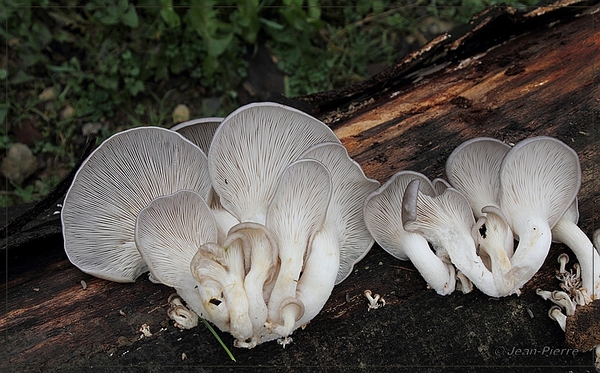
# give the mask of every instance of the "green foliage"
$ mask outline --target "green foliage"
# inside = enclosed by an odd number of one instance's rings
[[[83,5],[77,0],[0,0],[0,21],[5,27],[0,28],[0,38],[6,46],[7,55],[0,66],[0,79],[6,86],[0,95],[0,136],[0,148],[6,149],[15,142],[14,133],[24,122],[33,123],[41,138],[33,148],[35,155],[64,169],[72,167],[85,141],[81,129],[85,123],[101,123],[98,142],[116,131],[138,125],[169,125],[170,111],[179,103],[188,103],[194,116],[225,115],[238,105],[236,98],[247,72],[248,60],[259,44],[266,43],[285,75],[285,93],[289,96],[303,95],[336,88],[363,80],[371,74],[369,66],[390,66],[401,57],[400,52],[409,35],[421,43],[433,36],[423,25],[432,20],[433,24],[468,22],[471,15],[498,1],[491,0],[410,0],[399,3],[389,0],[359,0],[350,5],[342,0],[167,0],[90,0]],[[13,187],[7,192],[26,200],[42,196],[45,188]],[[58,94],[55,98],[42,100],[37,96],[47,87],[54,87]],[[504,0],[510,5],[521,7],[535,4],[540,0]],[[47,187],[56,174],[46,172],[34,179]],[[220,106],[206,105],[205,100],[217,101]],[[73,110],[69,115],[64,114],[65,109]]]

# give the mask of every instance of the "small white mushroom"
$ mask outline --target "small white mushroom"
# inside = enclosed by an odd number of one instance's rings
[[[519,242],[511,261],[512,266],[511,273],[515,282],[515,289],[521,288],[539,269],[547,256],[552,238],[551,230],[575,200],[581,181],[581,175],[579,161],[575,151],[557,139],[546,137],[535,137],[521,141],[512,148],[504,158],[500,170],[500,207],[506,216],[513,232],[518,238]]]
[[[368,307],[368,311],[379,308],[385,306],[385,300],[378,294],[372,295],[372,291],[368,289],[364,291],[364,295],[367,299],[369,303]]]
[[[539,289],[536,289],[536,294],[540,296],[545,300],[551,299],[552,295],[552,292],[541,289],[537,288]]]
[[[565,310],[567,316],[571,316],[575,314],[576,304],[573,302],[568,294],[562,291],[553,291],[550,300],[554,303],[561,307]]]
[[[566,265],[569,261],[569,258],[567,254],[563,253],[562,253],[558,256],[557,260],[559,263],[560,264],[559,269],[559,274],[563,274],[567,272],[566,269]]]
[[[84,272],[108,280],[120,282],[133,282],[139,275],[147,270],[146,264],[138,252],[133,238],[136,215],[155,198],[183,189],[194,190],[204,197],[211,191],[206,156],[198,147],[175,132],[156,127],[139,127],[115,134],[100,145],[84,162],[77,172],[66,196],[61,214],[65,250],[70,261]]]
[[[190,329],[198,325],[198,315],[194,312],[186,308],[181,301],[181,298],[176,294],[172,294],[168,299],[168,303],[171,305],[167,313],[170,319],[175,321],[174,325],[181,329]]]
[[[551,319],[557,321],[562,330],[565,331],[566,327],[567,316],[563,314],[560,307],[556,306],[552,306],[549,311],[548,314]]]

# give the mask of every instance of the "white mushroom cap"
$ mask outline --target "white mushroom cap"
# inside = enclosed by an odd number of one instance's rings
[[[500,184],[499,179],[500,166],[504,157],[510,150],[510,146],[498,140],[491,138],[481,137],[465,141],[452,152],[446,163],[446,174],[451,185],[462,193],[468,201],[476,217],[483,216],[481,210],[484,206],[493,205],[498,205],[499,188]]]
[[[83,271],[100,278],[120,282],[132,282],[148,268],[137,250],[134,240],[134,231],[137,214],[155,198],[184,189],[194,190],[206,199],[210,186],[206,156],[198,147],[175,132],[157,127],[138,127],[114,135],[102,143],[84,162],[78,171],[66,196],[61,213],[65,250],[71,262]]]
[[[224,118],[220,117],[210,117],[208,118],[201,118],[183,122],[171,127],[171,130],[177,132],[196,145],[207,155],[215,132]]]
[[[284,310],[280,309],[283,302],[287,299],[296,299],[296,288],[304,267],[304,261],[306,257],[312,255],[309,251],[315,234],[321,229],[325,220],[328,207],[331,197],[331,177],[325,166],[318,161],[307,159],[301,159],[291,164],[282,175],[278,186],[267,212],[267,227],[278,240],[280,267],[278,276],[268,302],[270,324],[282,326],[281,330],[274,330],[278,334],[286,338],[293,330],[294,323],[303,315],[297,315],[298,307],[288,307]],[[332,288],[327,294],[314,294],[315,297],[322,297],[329,298]],[[334,276],[338,273],[336,267]]]
[[[547,256],[551,242],[551,229],[564,214],[575,199],[581,183],[581,172],[578,158],[575,151],[557,139],[541,136],[524,140],[515,145],[507,154],[503,160],[500,170],[500,208],[505,214],[515,235],[519,237],[519,243],[511,260],[513,268],[511,272],[515,280],[515,288],[519,288],[531,278],[539,269]]]
[[[581,184],[581,173],[579,161],[577,154],[574,150],[559,140],[551,137],[540,136],[524,140],[515,145],[507,154],[503,160],[500,171],[500,183],[501,187],[500,198],[502,211],[506,211],[511,224],[517,226],[518,216],[524,216],[516,212],[538,211],[547,217],[548,224],[553,227],[575,200]]]
[[[379,187],[379,182],[366,177],[359,164],[350,158],[344,146],[337,143],[322,143],[312,147],[301,157],[319,160],[326,167],[332,177],[332,195],[327,214],[327,219],[330,225],[335,231],[340,252],[340,261],[336,284],[342,282],[352,271],[353,266],[365,256],[373,244],[373,238],[365,225],[363,215],[363,206],[366,196]]]
[[[440,253],[436,254],[431,249],[426,239],[418,233],[408,232],[403,228],[403,213],[402,209],[404,194],[409,183],[415,180],[420,180],[418,186],[425,193],[431,195],[435,193],[430,181],[422,174],[411,171],[400,171],[392,176],[382,187],[368,196],[365,202],[364,209],[365,224],[379,245],[393,256],[401,260],[411,260],[428,284],[441,295],[450,294],[455,288],[455,272],[453,266],[443,262]]]
[[[194,288],[197,284],[189,270],[189,266],[199,247],[208,242],[217,242],[217,227],[213,214],[202,197],[197,193],[187,190],[182,190],[170,195],[156,198],[138,214],[135,229],[135,241],[140,252],[154,278],[166,285],[176,288]]]
[[[135,229],[135,242],[140,253],[147,264],[153,277],[165,285],[175,288],[180,296],[185,299],[192,310],[203,317],[207,317],[207,313],[202,303],[200,292],[208,290],[200,287],[198,281],[194,278],[190,269],[190,264],[200,246],[207,242],[215,242],[217,238],[217,228],[215,220],[203,197],[193,191],[183,190],[170,195],[156,198],[138,214]]]
[[[435,191],[435,195],[438,195],[443,193],[447,188],[451,187],[451,185],[445,180],[441,178],[436,178],[430,182],[432,183],[432,184]]]
[[[333,131],[320,121],[298,110],[275,103],[254,103],[240,108],[225,118],[215,133],[208,156],[210,173],[214,188],[221,200],[222,205],[241,222],[252,221],[264,224],[267,209],[275,193],[280,176],[287,167],[301,156],[307,149],[316,144],[324,142],[340,142]]]
[[[177,132],[196,145],[206,154],[208,154],[211,142],[218,127],[224,118],[220,117],[210,117],[208,118],[201,118],[183,122],[171,127],[171,130]],[[220,205],[219,197],[216,195],[211,186],[211,191],[209,196],[207,202],[211,208],[222,210],[225,212]]]

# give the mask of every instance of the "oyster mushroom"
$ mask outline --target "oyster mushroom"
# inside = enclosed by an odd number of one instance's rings
[[[295,162],[287,168],[281,178],[272,202],[268,208],[266,225],[276,238],[279,246],[279,258],[280,264],[279,273],[269,299],[268,304],[270,326],[273,332],[284,338],[291,334],[297,321],[303,316],[305,309],[303,302],[297,296],[297,289],[301,282],[301,273],[306,272],[305,259],[318,254],[310,250],[315,235],[323,225],[331,197],[331,176],[325,167],[319,161],[303,159]],[[310,273],[306,277],[317,276],[313,281],[323,282],[326,286],[312,289],[312,297],[326,300],[331,292],[339,264],[339,249],[335,246],[333,264],[328,272]]]
[[[302,155],[302,158],[314,159],[320,161],[327,169],[331,175],[332,189],[332,194],[326,217],[326,227],[332,230],[339,247],[340,253],[338,274],[335,283],[338,284],[348,277],[356,263],[366,256],[374,241],[364,222],[363,209],[364,201],[368,195],[379,187],[379,181],[367,178],[358,163],[351,159],[345,147],[338,143],[322,143],[312,147]]]
[[[83,271],[100,278],[118,282],[133,282],[141,274],[147,271],[147,266],[137,250],[134,238],[136,215],[155,198],[184,189],[196,191],[205,198],[209,195],[210,186],[206,156],[198,147],[175,132],[156,127],[139,127],[118,133],[106,140],[85,160],[75,176],[72,184],[66,195],[61,214],[65,250],[70,261]]]
[[[500,168],[500,207],[508,220],[511,228],[519,242],[511,261],[512,268],[509,273],[515,281],[514,290],[520,289],[541,267],[548,253],[552,238],[551,230],[575,200],[581,181],[581,173],[578,157],[575,151],[557,139],[541,136],[524,140],[515,145],[505,156]]]
[[[200,118],[180,123],[170,128],[173,131],[178,133],[195,144],[206,154],[208,154],[211,142],[218,127],[224,118],[220,117],[210,117],[208,118]]]
[[[471,233],[480,249],[479,255],[488,269],[492,271],[495,279],[496,285],[508,294],[514,286],[512,279],[507,275],[511,267],[510,258],[513,254],[514,244],[513,234],[503,213],[499,208],[500,168],[503,159],[510,149],[508,145],[496,139],[481,137],[466,141],[457,147],[451,154],[446,163],[446,174],[451,185],[462,193],[469,203],[474,214],[478,221]]]
[[[192,310],[201,317],[206,318],[222,330],[228,330],[229,318],[229,312],[226,305],[215,307],[209,299],[219,299],[221,292],[220,288],[202,286],[194,277],[190,268],[190,264],[201,246],[207,243],[216,242],[217,236],[217,229],[215,219],[203,198],[195,192],[184,190],[167,196],[158,197],[139,213],[135,228],[135,242],[141,255],[147,263],[152,276],[161,283],[174,288]]]
[[[449,258],[444,258],[445,251],[440,247],[436,252],[432,251],[425,237],[418,233],[405,230],[403,223],[403,200],[407,186],[414,180],[418,180],[417,188],[420,188],[420,192],[429,195],[434,195],[435,191],[429,180],[424,175],[411,171],[400,171],[394,175],[379,189],[368,196],[364,205],[365,224],[375,239],[382,248],[393,256],[401,260],[410,260],[415,266],[427,283],[440,295],[445,295],[453,292],[456,284],[454,267],[449,262]]]
[[[222,206],[241,222],[250,221],[264,224],[267,209],[273,198],[280,177],[286,168],[312,146],[324,142],[340,142],[331,129],[318,120],[298,110],[275,103],[255,103],[241,107],[225,118],[215,133],[208,155],[209,161],[209,171],[214,189],[220,198]]]
[[[420,191],[419,186],[421,180],[415,179],[407,185],[402,201],[402,218],[404,229],[407,231],[421,234],[435,247],[443,248],[450,258],[452,263],[478,288],[486,294],[494,297],[506,295],[496,284],[492,272],[486,268],[480,257],[477,255],[475,243],[471,235],[471,230],[475,223],[469,204],[463,195],[454,188],[448,188],[441,194],[437,196],[432,196]]]

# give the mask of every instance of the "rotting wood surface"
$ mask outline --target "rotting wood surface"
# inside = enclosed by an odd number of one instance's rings
[[[394,259],[376,245],[345,282],[336,286],[324,309],[307,327],[293,334],[294,343],[284,349],[272,341],[250,350],[233,349],[231,336],[221,333],[224,342],[232,349],[238,363],[232,362],[212,336],[202,325],[192,330],[178,331],[166,317],[167,300],[172,289],[150,283],[144,275],[134,284],[119,284],[96,279],[79,271],[66,260],[60,235],[55,233],[6,252],[5,297],[0,301],[4,314],[0,320],[0,329],[4,342],[0,352],[0,371],[178,371],[186,368],[206,372],[218,367],[224,370],[254,370],[259,367],[270,371],[321,370],[391,370],[423,368],[434,370],[444,367],[526,368],[530,370],[592,370],[593,354],[569,348],[558,325],[546,316],[550,305],[535,294],[535,288],[558,289],[558,282],[554,277],[559,252],[568,251],[563,245],[554,244],[541,271],[525,287],[521,296],[492,299],[477,291],[467,294],[455,293],[442,298],[429,289],[411,264]],[[573,6],[525,15],[499,9],[484,14],[480,26],[453,40],[446,38],[369,81],[342,91],[311,96],[298,101],[330,124],[354,158],[359,162],[368,176],[383,182],[398,170],[409,169],[421,172],[431,178],[443,177],[444,164],[451,151],[463,141],[478,136],[494,137],[512,144],[535,135],[555,136],[575,149],[580,157],[583,175],[579,198],[580,226],[590,236],[600,218],[599,200],[600,88],[598,77],[600,55],[598,2],[586,2]],[[363,292],[366,288],[383,295],[387,302],[384,308],[368,311]],[[512,30],[509,39],[490,38],[499,25]],[[145,338],[139,330],[146,323],[153,335]],[[470,45],[485,45],[485,49],[460,46],[463,41]]]

